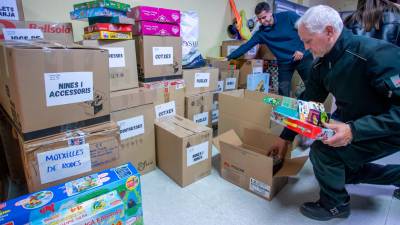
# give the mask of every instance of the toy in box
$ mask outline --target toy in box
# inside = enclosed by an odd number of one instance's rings
[[[334,131],[330,129],[322,127],[322,123],[328,123],[330,118],[329,114],[325,112],[323,104],[315,102],[309,102],[286,97],[283,97],[282,100],[270,97],[266,97],[263,101],[267,104],[271,104],[274,108],[271,114],[271,120],[286,127],[291,130],[295,131],[295,132],[311,139],[324,140],[334,135]]]
[[[103,171],[92,175],[80,178],[76,180],[28,195],[23,196],[0,204],[0,224],[4,225],[19,224],[39,225],[46,224],[96,224],[123,225],[121,224],[134,225],[143,225],[143,219],[141,195],[140,175],[134,167],[130,164],[126,164],[121,166]]]
[[[122,11],[130,11],[130,7],[131,8],[129,4],[119,2],[110,0],[94,0],[96,1],[82,2],[84,3],[75,4],[73,5],[74,9],[75,10],[84,9],[95,8],[99,8],[99,7],[112,9]]]
[[[112,9],[97,7],[99,8],[95,8],[79,9],[75,10],[70,12],[70,18],[73,20],[79,20],[86,19],[92,17],[111,17],[126,16],[126,12]]]
[[[269,92],[269,74],[267,73],[258,73],[254,74],[248,74],[247,79],[247,89],[251,91],[255,91],[267,93]]]

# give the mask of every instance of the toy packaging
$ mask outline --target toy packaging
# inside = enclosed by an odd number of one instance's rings
[[[84,39],[87,40],[125,40],[132,39],[132,33],[130,32],[119,32],[103,31],[99,31],[97,32],[85,33],[84,35]]]
[[[89,25],[93,25],[97,23],[103,23],[122,24],[127,24],[132,25],[135,23],[134,19],[126,17],[127,16],[115,16],[111,17],[103,16],[96,16],[94,17],[89,17],[88,20]]]
[[[93,8],[105,8],[117,10],[122,11],[130,11],[130,5],[128,4],[123,3],[110,0],[94,0],[96,1],[92,1],[76,4],[73,5],[75,11],[76,10]]]
[[[105,8],[98,7],[100,8],[95,8],[81,9],[75,10],[71,12],[70,13],[70,17],[72,20],[76,20],[85,19],[92,17],[100,17],[98,16],[105,17],[109,17],[126,16],[126,12]]]
[[[127,16],[136,20],[134,21],[151,21],[155,22],[164,23],[180,24],[180,17],[181,19],[180,11],[171,9],[159,8],[148,6],[138,6],[133,8],[130,12],[128,12]]]
[[[130,24],[121,24],[103,23],[98,23],[94,24],[84,28],[84,32],[87,33],[102,31],[121,32],[132,32],[132,25]]]
[[[178,25],[173,24],[159,23],[147,21],[137,21],[133,27],[133,34],[136,35],[141,35],[162,36],[174,36],[179,37],[180,35],[180,26]]]
[[[330,129],[322,127],[324,122],[327,123],[329,122],[330,115],[325,112],[323,104],[315,102],[308,102],[291,98],[285,97],[281,100],[275,98],[268,97],[264,98],[264,102],[273,106],[274,108],[271,115],[271,120],[288,128],[308,138],[320,140],[324,140],[334,135],[334,131]]]
[[[247,89],[251,91],[257,91],[261,92],[268,93],[269,89],[269,74],[267,73],[256,73],[254,74],[249,74],[247,77]]]
[[[23,196],[0,204],[0,224],[5,224],[9,225],[13,224],[48,225],[63,224],[74,225],[81,224],[114,225],[143,225],[143,219],[141,195],[140,175],[134,167],[130,164],[126,164],[115,168],[110,169],[60,185],[28,195]]]

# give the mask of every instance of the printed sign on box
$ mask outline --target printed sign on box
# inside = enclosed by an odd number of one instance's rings
[[[37,159],[39,167],[40,177],[42,185],[43,184],[59,180],[76,175],[87,172],[91,171],[91,167],[90,148],[88,143],[83,145],[79,145],[62,148],[52,151],[45,152],[37,154]]]
[[[19,20],[19,16],[18,11],[16,0],[1,0],[0,7],[0,19],[11,20]]]
[[[155,107],[156,118],[159,119],[164,117],[176,115],[176,112],[175,101],[171,101],[163,104],[157,105]]]
[[[124,48],[122,47],[107,47],[103,49],[107,49],[109,52],[109,68],[113,68],[124,67],[126,66],[125,61],[125,55]]]
[[[139,135],[144,134],[145,130],[144,129],[144,116],[142,115],[135,117],[124,120],[118,121],[117,124],[119,125],[120,129],[120,137],[121,141],[129,138],[134,137]]]
[[[208,141],[197,145],[192,146],[188,148],[187,149],[187,167],[189,167],[195,164],[205,160],[208,158],[208,151],[209,143]]]
[[[201,125],[206,126],[208,125],[209,117],[209,112],[202,112],[204,113],[195,114],[193,117],[193,121],[198,124]]]
[[[222,80],[220,81],[218,81],[217,88],[216,92],[219,93],[223,92],[224,90],[224,81]]]
[[[205,87],[209,87],[210,83],[209,85],[210,79],[210,73],[195,73],[194,87],[196,88]]]
[[[27,40],[42,39],[44,38],[42,30],[38,29],[33,29],[15,28],[3,28],[3,33],[5,41],[6,40]]]
[[[232,90],[236,88],[236,80],[238,79],[234,78],[226,78],[225,87],[226,90]]]
[[[173,47],[153,47],[153,65],[169,65],[173,64]]]

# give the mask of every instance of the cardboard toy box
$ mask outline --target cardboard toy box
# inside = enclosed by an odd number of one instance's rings
[[[251,60],[235,60],[235,64],[236,63],[238,68],[240,68],[239,79],[239,88],[246,88],[247,80],[247,76],[250,74],[254,74],[263,73],[263,60],[253,59]]]
[[[156,137],[157,166],[180,186],[184,187],[210,174],[211,172],[211,151],[212,129],[198,125],[189,120],[179,116],[172,116],[170,117],[162,118],[155,123]]]
[[[133,35],[140,35],[161,36],[173,36],[180,37],[180,25],[178,24],[171,24],[161,23],[146,21],[137,21],[133,26]]]
[[[28,191],[31,192],[50,187],[84,175],[115,166],[120,162],[120,146],[119,127],[114,123],[109,122],[98,125],[87,127],[72,131],[26,142],[22,138],[12,127],[9,133],[13,134],[8,137],[7,143],[15,143],[10,146],[7,145],[5,151],[6,156],[20,154],[22,167],[17,168],[8,168],[11,170],[18,170],[23,171],[24,175],[20,180],[25,179],[24,181],[27,185]],[[16,158],[13,160],[20,160]]]
[[[135,88],[139,86],[138,81],[137,66],[135,46],[135,40],[116,41],[86,40],[81,42],[83,46],[98,47],[108,50],[109,56],[110,85],[110,91],[116,91],[128,89]]]
[[[284,159],[282,164],[275,164],[273,158],[268,156],[268,148],[279,138],[277,136],[254,130],[244,129],[244,135],[240,138],[235,131],[231,130],[218,136],[214,140],[214,144],[219,148],[221,156],[220,169],[222,177],[230,182],[247,190],[265,199],[270,200],[284,187],[288,180],[287,176],[293,176],[297,174],[303,166],[309,156],[294,158],[289,157]]]
[[[169,80],[152,82],[144,83],[140,83],[140,86],[149,89],[155,90],[155,98],[154,102],[155,108],[155,115],[156,119],[167,116],[173,115],[177,115],[184,116],[185,108],[185,82],[181,78],[176,80]]]
[[[205,126],[211,127],[211,117],[210,113],[212,109],[213,99],[213,95],[211,92],[207,92],[201,94],[189,96],[190,97],[185,97],[185,118],[191,120],[197,124]]]
[[[181,15],[179,10],[168,9],[164,8],[160,8],[148,6],[137,6],[133,8],[132,8],[130,12],[128,12],[127,16],[135,19],[135,21],[150,21],[162,23],[180,24],[180,19]]]
[[[218,79],[218,75],[219,71],[217,68],[207,67],[201,67],[203,68],[193,69],[187,69],[183,70],[183,78],[185,81],[186,90],[185,91],[185,96],[189,96],[193,95],[207,92],[211,92],[217,90]]]
[[[108,121],[110,120],[109,87],[108,53],[106,50],[84,47],[77,45],[63,46],[40,42],[4,42],[0,47],[0,103],[7,113],[13,120],[14,124],[23,135],[25,140],[29,140],[42,137],[56,133],[62,132],[66,129],[72,129]]]
[[[179,37],[157,36],[135,36],[136,44],[136,50],[138,65],[139,80],[143,82],[149,82],[163,80],[178,79],[182,77],[182,39]]]
[[[246,43],[246,41],[240,40],[227,40],[222,42],[221,51],[221,55],[222,57],[226,57],[228,56],[234,51],[239,48],[242,44]],[[255,46],[242,56],[241,55],[240,59],[255,59],[257,55],[258,47],[258,45]]]
[[[9,20],[24,20],[24,15],[22,3],[22,0],[9,0],[7,1],[1,1],[0,4],[0,20],[4,20],[2,19]]]
[[[2,28],[10,29],[10,31],[17,31],[15,34],[10,36],[11,38],[27,40],[31,38],[33,32],[28,29],[39,29],[42,34],[44,39],[48,41],[51,41],[63,44],[71,44],[74,42],[72,24],[70,23],[61,23],[47,22],[31,21],[9,20],[5,20],[0,18],[0,40],[4,40],[4,32]]]
[[[126,164],[108,169],[46,189],[5,202],[0,204],[1,213],[0,218],[0,224],[30,224],[34,225],[55,224],[102,224],[106,225],[117,224],[143,225],[143,217],[140,175],[134,167],[130,164]]]
[[[142,175],[155,169],[156,165],[155,146],[154,123],[155,116],[154,111],[154,104],[155,90],[152,90],[144,88],[138,88],[116,92],[111,93],[111,119],[119,125],[121,142],[120,155],[121,163],[126,162],[131,162],[138,170]]]

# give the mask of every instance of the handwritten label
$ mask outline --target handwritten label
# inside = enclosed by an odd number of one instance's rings
[[[228,90],[232,90],[236,88],[236,78],[226,78],[225,85],[225,89]]]
[[[119,125],[120,129],[120,137],[121,141],[133,137],[143,134],[144,134],[145,130],[144,129],[144,116],[142,115],[139,116],[123,120],[118,121],[117,124]]]
[[[62,148],[51,151],[43,152],[37,154],[37,159],[39,168],[41,183],[44,184],[62,179],[83,173],[91,171],[91,166],[90,151],[89,144],[85,144],[83,145],[79,145]]]
[[[107,47],[103,49],[107,49],[109,53],[109,68],[113,68],[124,67],[126,66],[125,61],[125,55],[124,48],[122,47]]]
[[[44,39],[42,30],[38,29],[34,29],[16,28],[3,28],[3,33],[5,41],[6,40],[25,40]]]
[[[195,114],[193,117],[193,121],[197,124],[205,126],[207,126],[209,122],[209,112],[202,112],[204,113]]]
[[[155,107],[156,119],[158,119],[169,116],[173,116],[177,114],[176,113],[175,101],[171,101],[163,104],[157,105]]]
[[[0,7],[0,19],[9,20],[19,20],[19,16],[18,11],[16,0],[1,0]]]
[[[153,65],[172,65],[173,63],[173,47],[154,47],[152,48],[153,52]]]
[[[207,141],[200,144],[192,146],[188,148],[187,149],[187,167],[189,167],[207,159],[208,158],[208,154],[209,142]]]

